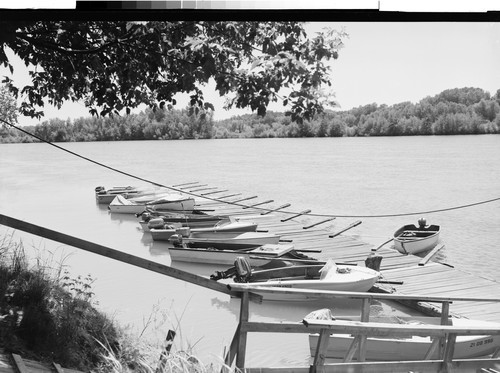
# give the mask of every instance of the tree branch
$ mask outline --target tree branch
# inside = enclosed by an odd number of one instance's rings
[[[126,38],[118,39],[95,48],[91,49],[84,49],[82,50],[65,48],[56,44],[43,40],[39,40],[39,39],[17,33],[16,37],[27,42],[31,43],[32,45],[70,55],[75,54],[95,54],[100,52],[113,45],[121,44],[123,41],[130,40],[131,35],[127,36]]]

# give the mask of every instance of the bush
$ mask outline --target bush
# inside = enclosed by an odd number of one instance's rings
[[[83,370],[88,370],[102,363],[103,358],[102,342],[116,350],[119,345],[117,328],[110,319],[95,308],[92,300],[91,277],[72,279],[67,273],[61,278],[51,276],[51,269],[38,263],[31,267],[22,244],[15,245],[4,241],[0,250],[0,345],[8,352],[42,360],[56,361],[65,367]]]

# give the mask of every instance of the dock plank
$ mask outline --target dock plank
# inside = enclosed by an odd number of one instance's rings
[[[418,266],[423,257],[402,254],[389,245],[382,247],[375,254],[371,250],[374,246],[363,241],[357,237],[352,236],[346,231],[333,238],[327,236],[332,233],[333,222],[325,222],[324,226],[316,226],[310,230],[304,229],[304,226],[311,225],[329,216],[302,215],[295,217],[296,212],[288,211],[274,211],[261,216],[262,212],[276,207],[270,206],[266,209],[252,207],[243,209],[243,206],[258,203],[262,199],[258,198],[246,201],[243,193],[239,193],[226,202],[222,199],[216,203],[211,199],[199,202],[201,206],[209,206],[215,209],[215,213],[232,215],[241,220],[253,220],[258,223],[258,229],[265,229],[269,232],[280,235],[282,239],[289,240],[298,249],[321,250],[321,253],[307,254],[322,261],[332,258],[338,262],[342,262],[363,265],[367,257],[374,254],[382,257],[380,269],[383,280],[403,283],[389,285],[377,284],[378,291],[393,292],[408,295],[418,294],[429,295],[476,297],[489,297],[493,294],[500,294],[500,283],[471,274],[453,267],[452,263],[437,263],[432,259],[424,265]],[[500,304],[494,302],[490,304],[476,304],[472,302],[458,302],[450,304],[450,311],[454,314],[459,314],[465,317],[489,320],[500,319]],[[228,191],[228,195],[236,193]],[[287,220],[290,216],[295,218]]]

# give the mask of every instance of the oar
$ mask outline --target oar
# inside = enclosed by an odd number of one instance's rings
[[[394,238],[392,238],[388,240],[383,243],[376,248],[371,250],[372,252],[376,252],[377,251],[382,247],[388,243],[394,240]]]
[[[351,224],[347,227],[343,229],[338,231],[335,233],[331,235],[329,235],[329,238],[331,238],[335,237],[344,232],[352,228],[361,224],[363,222],[360,220],[357,221]]]

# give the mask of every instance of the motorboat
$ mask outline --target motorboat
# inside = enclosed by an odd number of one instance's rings
[[[175,247],[169,248],[170,257],[172,261],[214,264],[233,266],[237,257],[242,257],[249,261],[252,267],[262,266],[274,260],[285,260],[292,261],[296,263],[309,263],[313,261],[318,262],[312,258],[306,256],[300,252],[295,250],[293,244],[287,244],[279,243],[277,244],[266,244],[261,246],[242,249],[232,250],[212,248],[188,247]]]
[[[220,235],[226,233],[232,233],[255,232],[257,228],[257,223],[242,221],[219,221],[210,227],[201,227],[197,228],[183,227],[176,226],[175,224],[166,224],[160,228],[153,227],[149,229],[153,240],[158,241],[168,241],[171,236],[175,234],[179,234],[186,238],[195,235],[199,237],[205,234],[210,234],[216,233]]]
[[[132,186],[114,187],[107,189],[103,186],[99,186],[95,188],[95,192],[96,202],[100,204],[107,204],[111,203],[114,198],[118,195],[122,195],[126,198],[139,196],[145,194],[149,190]]]
[[[278,300],[310,300],[309,294],[296,292],[292,294],[287,294],[280,292],[268,292],[260,293],[259,290],[266,289],[300,289],[324,291],[368,292],[379,279],[380,275],[378,271],[362,266],[335,263],[331,258],[325,263],[319,264],[297,265],[279,268],[267,269],[259,271],[251,270],[251,267],[243,262],[237,267],[241,267],[239,277],[235,277],[235,282],[227,285],[233,290],[245,290],[262,295],[263,299]]]
[[[279,235],[261,232],[197,232],[189,234],[189,237],[182,237],[182,235],[172,235],[169,240],[175,246],[187,245],[189,247],[195,247],[224,249],[233,250],[257,247],[267,244],[278,244],[280,239]]]
[[[160,210],[160,211],[149,209],[148,210],[139,215],[140,219],[139,223],[143,232],[150,232],[151,228],[161,229],[171,225],[178,227],[187,227],[194,228],[211,227],[220,222],[227,222],[235,220],[226,215],[209,215],[203,212],[195,210],[191,213],[183,212],[178,212],[167,210]]]

